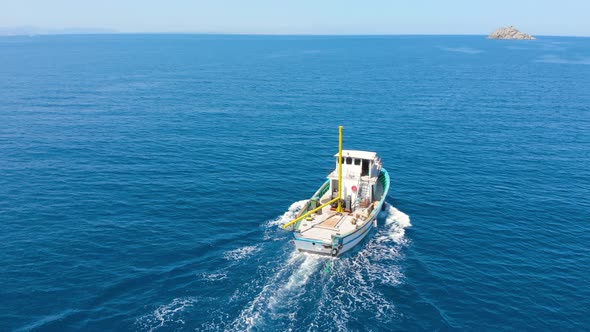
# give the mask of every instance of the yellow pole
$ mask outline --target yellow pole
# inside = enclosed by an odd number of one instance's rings
[[[339,126],[339,147],[338,168],[338,205],[336,211],[339,212],[343,212],[342,205],[341,200],[342,202],[342,134],[343,126]]]
[[[282,228],[285,229],[292,225],[298,221],[301,220],[311,214],[318,211],[331,204],[335,202],[339,198],[336,198],[332,200],[298,217],[283,225]]]
[[[302,215],[297,218],[290,221],[282,226],[284,229],[292,225],[298,221],[315,212],[337,201],[338,205],[336,211],[339,212],[344,212],[341,205],[342,175],[342,131],[343,127],[339,125],[339,143],[338,166],[338,194],[337,198],[333,199],[326,203]]]

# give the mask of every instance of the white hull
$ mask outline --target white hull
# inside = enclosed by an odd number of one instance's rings
[[[343,238],[343,242],[341,248],[340,246],[333,248],[331,243],[325,243],[303,238],[299,238],[295,235],[294,243],[297,250],[300,251],[318,254],[334,256],[340,256],[352,249],[366,237],[371,231],[375,227],[377,215],[375,217],[370,219],[365,225],[349,235]]]

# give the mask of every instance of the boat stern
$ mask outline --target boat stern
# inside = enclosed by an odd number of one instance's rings
[[[332,256],[336,256],[340,253],[337,247],[333,247],[331,243],[326,243],[320,240],[316,240],[302,237],[296,232],[294,234],[294,241],[296,249],[301,252],[307,252],[317,254]]]

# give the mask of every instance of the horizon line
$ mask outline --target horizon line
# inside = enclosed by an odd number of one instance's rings
[[[5,34],[0,33],[0,37],[20,37],[74,35],[206,35],[249,36],[293,36],[312,37],[316,36],[321,37],[344,37],[365,36],[369,37],[374,36],[487,36],[490,34],[472,33],[383,33],[324,33],[266,33],[244,32],[201,32],[179,31],[158,32],[158,31],[133,32],[127,31],[110,31],[66,32],[70,29],[63,29],[61,33],[57,31],[53,32],[21,33]],[[584,38],[589,38],[590,36],[580,35],[535,34],[532,36],[549,37],[561,37]]]

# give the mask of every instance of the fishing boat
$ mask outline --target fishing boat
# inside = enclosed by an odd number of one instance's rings
[[[376,219],[380,211],[385,210],[385,201],[390,185],[390,178],[388,172],[382,167],[381,160],[375,152],[352,150],[342,150],[342,126],[339,126],[339,142],[338,153],[334,156],[336,160],[336,169],[328,175],[327,179],[305,204],[293,220],[285,223],[282,227],[293,231],[295,247],[298,251],[335,256],[340,256],[353,248],[363,240],[377,224]]]

